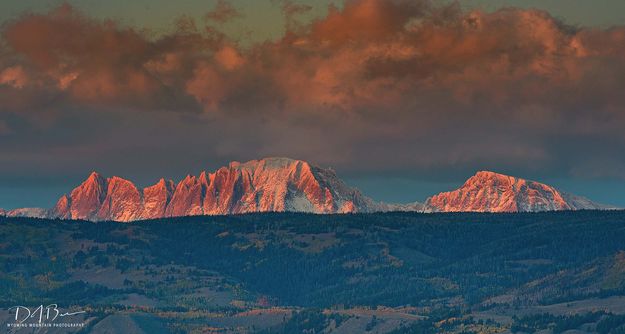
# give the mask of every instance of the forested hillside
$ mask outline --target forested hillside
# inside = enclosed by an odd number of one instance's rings
[[[90,309],[84,319],[91,325],[81,330],[86,333],[96,326],[106,326],[109,316],[148,317],[128,322],[155,325],[167,332],[200,332],[208,327],[237,332],[349,332],[353,330],[375,332],[452,332],[489,330],[530,332],[537,329],[566,327],[581,328],[579,314],[589,314],[586,323],[603,324],[604,333],[617,333],[625,321],[619,314],[625,314],[625,211],[580,211],[575,212],[509,214],[426,214],[404,213],[329,215],[279,213],[171,218],[125,224],[121,223],[3,218],[0,222],[0,302],[2,307],[56,303],[65,307],[76,306]]]

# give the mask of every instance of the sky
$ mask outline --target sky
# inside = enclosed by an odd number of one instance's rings
[[[625,56],[625,2],[618,0],[589,1],[583,0],[484,0],[448,1],[406,0],[288,1],[284,0],[122,1],[45,1],[23,0],[0,2],[0,207],[50,206],[95,170],[107,176],[118,175],[146,187],[161,177],[178,180],[188,174],[214,170],[232,160],[245,161],[270,156],[287,156],[335,169],[340,177],[375,199],[390,202],[423,201],[428,195],[456,188],[478,170],[490,170],[539,181],[604,203],[625,206]]]

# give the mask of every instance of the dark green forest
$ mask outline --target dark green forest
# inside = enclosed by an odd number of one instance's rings
[[[51,302],[67,305],[90,305],[104,313],[130,308],[117,303],[123,296],[134,293],[159,302],[149,307],[153,310],[177,312],[201,311],[234,314],[244,309],[288,308],[292,311],[279,326],[261,329],[266,332],[299,327],[303,318],[306,325],[339,326],[348,316],[319,311],[410,307],[421,315],[429,316],[431,330],[435,318],[453,317],[464,320],[451,327],[450,331],[462,324],[484,325],[488,319],[477,319],[487,313],[509,315],[512,330],[530,332],[542,327],[557,328],[555,323],[578,321],[565,314],[552,314],[543,319],[523,311],[552,305],[625,296],[625,211],[579,211],[571,212],[501,214],[434,214],[400,213],[327,215],[280,213],[172,218],[130,223],[45,220],[22,218],[0,218],[0,247],[1,253],[0,306],[9,307],[17,302],[37,304]],[[230,299],[241,302],[212,303],[213,298],[202,295],[177,298],[207,286],[216,293],[228,293]],[[123,276],[123,284],[114,287],[84,274],[106,270],[118,279]],[[604,308],[590,314],[590,322],[608,324],[617,311]],[[423,326],[427,321],[402,324],[394,329],[399,333]],[[372,329],[379,325],[373,317],[366,323]],[[623,325],[617,321],[613,328]]]

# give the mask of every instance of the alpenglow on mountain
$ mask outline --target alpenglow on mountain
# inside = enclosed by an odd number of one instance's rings
[[[343,213],[379,211],[378,204],[342,182],[332,170],[313,166],[303,161],[284,158],[265,158],[267,159],[249,161],[245,163],[233,162],[227,167],[223,167],[212,173],[203,172],[198,176],[187,176],[176,185],[173,181],[161,180],[153,185],[140,190],[132,182],[118,177],[105,178],[94,172],[68,195],[62,196],[48,215],[55,218],[72,219],[129,221],[177,216],[234,214],[256,212],[285,211],[321,213]]]
[[[147,219],[199,215],[222,215],[261,212],[302,212],[326,214],[343,213],[361,213],[387,211],[436,212],[529,212],[571,210],[600,210],[612,208],[592,201],[585,198],[565,193],[545,184],[483,170],[470,178],[458,189],[429,197],[425,203],[389,204],[374,201],[356,189],[348,186],[330,169],[319,168],[304,161],[285,158],[265,158],[244,163],[234,162],[211,173],[203,172],[198,176],[188,176],[176,184],[170,180],[161,179],[154,185],[141,189],[130,181],[116,176],[105,178],[94,172],[68,195],[62,195],[53,209],[27,208],[5,211],[0,209],[0,215],[26,217],[80,219],[95,221],[110,220],[124,222]]]
[[[462,187],[453,191],[443,192],[427,199],[425,205],[425,211],[432,212],[528,212],[593,209],[608,209],[609,207],[595,203],[585,198],[565,193],[545,184],[488,171],[480,171],[466,181]]]

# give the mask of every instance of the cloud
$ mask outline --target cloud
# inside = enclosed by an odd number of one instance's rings
[[[285,28],[287,33],[292,33],[301,27],[298,21],[298,16],[306,13],[313,9],[308,5],[296,3],[290,0],[276,0],[273,2],[279,3],[283,14],[285,18]]]
[[[9,67],[0,72],[0,85],[6,85],[10,86],[14,88],[23,88],[28,82],[28,78],[21,66],[16,66],[14,67]]]
[[[112,22],[92,19],[66,4],[46,14],[25,14],[4,26],[0,73],[0,120],[12,118],[13,135],[32,134],[36,126],[42,135],[54,136],[62,128],[74,140],[82,138],[114,159],[122,159],[115,153],[135,145],[147,155],[135,162],[137,170],[165,155],[178,157],[180,164],[193,165],[205,161],[254,158],[264,155],[290,155],[353,172],[456,173],[488,168],[531,175],[538,174],[625,178],[623,157],[625,116],[625,27],[599,28],[571,27],[543,11],[508,8],[492,12],[464,11],[456,4],[442,6],[426,0],[348,0],[340,7],[330,6],[326,16],[305,23],[294,20],[308,8],[289,1],[278,2],[287,18],[284,37],[243,47],[210,24],[221,24],[241,15],[230,3],[221,0],[206,16],[208,23],[205,27],[183,17],[171,33],[157,36]],[[52,141],[38,149],[42,157],[49,157],[44,151],[52,145],[69,156],[83,151],[67,141]],[[89,133],[65,128],[67,119],[98,122]],[[118,139],[107,142],[106,133],[115,132]]]
[[[216,4],[214,9],[205,14],[205,19],[218,23],[222,24],[227,22],[233,19],[242,17],[242,15],[233,5],[228,2],[224,0],[218,0]]]
[[[151,41],[142,33],[131,28],[122,28],[112,21],[101,22],[88,18],[68,5],[64,5],[45,15],[27,14],[5,26],[3,36],[8,48],[9,61],[22,63],[16,67],[11,67],[3,71],[3,83],[8,74],[17,75],[10,69],[27,69],[33,76],[30,87],[26,83],[24,76],[12,81],[16,88],[35,88],[35,85],[46,85],[46,89],[53,90],[77,103],[89,105],[122,106],[150,108],[169,107],[181,102],[175,99],[177,87],[165,84],[166,74],[151,71],[148,65],[172,53],[181,52],[188,54],[192,50],[180,50],[182,36]]]

